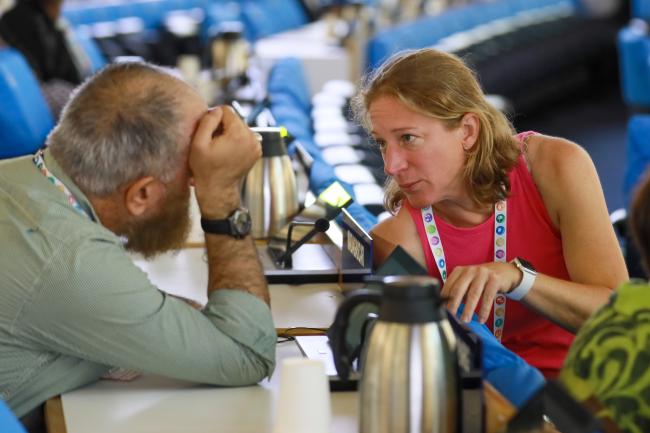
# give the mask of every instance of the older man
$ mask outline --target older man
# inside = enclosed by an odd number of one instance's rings
[[[217,385],[245,385],[257,382],[273,372],[275,338],[266,283],[250,235],[246,210],[240,208],[239,181],[262,153],[254,134],[227,108],[208,109],[203,101],[190,87],[158,68],[144,63],[110,65],[80,87],[66,107],[58,125],[49,136],[46,151],[0,163],[0,365],[0,395],[21,418],[36,409],[50,397],[99,379],[114,367],[118,367]],[[182,246],[189,227],[188,204],[191,182],[195,187],[206,237],[209,276],[207,305],[200,311],[158,290],[130,260],[127,250],[150,256]]]

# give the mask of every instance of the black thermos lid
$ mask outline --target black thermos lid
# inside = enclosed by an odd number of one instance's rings
[[[440,293],[440,283],[436,278],[421,276],[386,276],[382,281],[383,294],[378,318],[383,321],[415,324],[439,321],[446,317]]]
[[[271,157],[287,155],[286,145],[282,136],[282,128],[278,127],[254,127],[252,130],[262,135],[262,157]]]

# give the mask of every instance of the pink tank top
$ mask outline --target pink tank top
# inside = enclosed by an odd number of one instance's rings
[[[561,279],[570,280],[564,259],[560,234],[551,221],[540,194],[535,185],[523,156],[519,157],[518,165],[510,172],[511,193],[507,200],[507,262],[519,256],[532,263],[538,272]],[[519,302],[508,299],[506,306],[506,316],[502,344],[542,371],[546,377],[557,377],[574,335],[554,324]],[[443,244],[449,274],[457,266],[490,262],[494,260],[494,215],[478,226],[467,228],[456,227],[434,215]],[[409,212],[417,228],[425,256],[429,275],[441,278],[430,249],[419,209],[412,208],[405,200],[404,205]],[[517,139],[522,142],[535,132],[526,132],[516,135]],[[492,330],[493,319],[492,312],[486,324]]]

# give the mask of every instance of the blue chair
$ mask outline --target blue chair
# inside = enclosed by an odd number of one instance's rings
[[[0,431],[4,433],[27,433],[23,426],[11,411],[3,400],[0,400]]]
[[[632,107],[641,108],[650,108],[650,38],[647,30],[642,22],[635,22],[625,27],[619,32],[617,41],[619,56],[619,63],[621,82],[621,89],[625,103]]]
[[[299,27],[308,23],[309,19],[305,11],[298,0],[249,0],[242,3],[241,16],[246,28],[247,36],[252,41],[277,33]]]
[[[648,20],[650,19],[650,0],[631,0],[631,8],[632,16],[635,17]]]
[[[629,207],[631,198],[635,188],[641,180],[650,163],[650,115],[636,115],[631,118],[628,124],[627,145],[626,151],[627,155],[627,162],[624,177],[624,195],[626,207]]]
[[[91,72],[95,73],[100,69],[107,64],[107,62],[99,47],[88,31],[77,28],[72,31],[72,36],[74,41],[84,52],[90,62],[91,68]]]
[[[647,23],[650,19],[650,0],[631,0],[631,15],[633,19],[630,23],[619,31],[617,41],[621,87],[623,98],[626,104],[636,109],[647,111],[650,107],[650,36]]]
[[[13,157],[32,153],[44,143],[47,135],[54,125],[54,120],[41,91],[37,80],[22,55],[13,48],[0,49],[0,159]]]

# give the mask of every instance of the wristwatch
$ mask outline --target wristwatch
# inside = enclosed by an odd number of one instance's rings
[[[241,239],[250,233],[252,224],[248,209],[241,207],[239,207],[232,212],[226,219],[209,219],[201,218],[201,226],[204,232],[212,234],[220,234],[229,235],[237,239]]]
[[[522,278],[519,284],[505,295],[509,298],[518,301],[525,297],[532,287],[537,276],[537,272],[531,263],[524,259],[516,256],[510,263],[516,266],[522,273]]]

